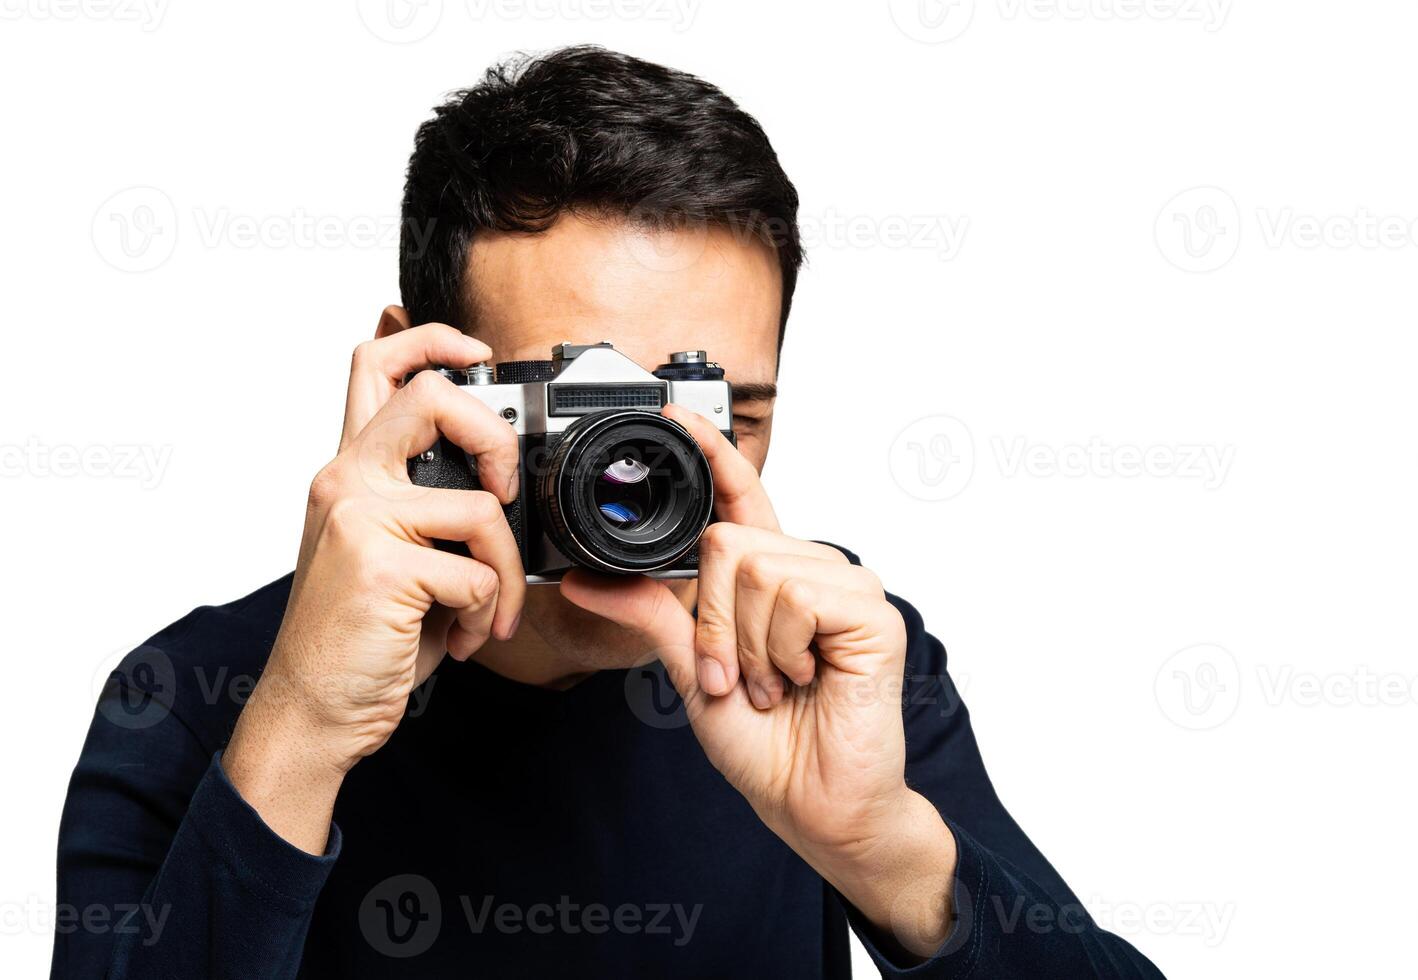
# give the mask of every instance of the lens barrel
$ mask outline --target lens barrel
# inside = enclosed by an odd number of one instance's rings
[[[624,410],[594,413],[575,420],[554,448],[539,479],[537,498],[549,539],[574,563],[598,572],[620,574],[647,573],[672,566],[692,548],[713,516],[713,484],[707,459],[689,432],[673,420],[646,411]]]

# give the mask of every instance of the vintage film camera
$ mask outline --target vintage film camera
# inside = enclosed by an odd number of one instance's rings
[[[508,422],[519,437],[520,497],[503,509],[518,544],[528,582],[555,582],[573,565],[609,574],[645,574],[662,578],[695,577],[698,566],[697,540],[713,517],[714,487],[707,459],[687,429],[658,413],[669,402],[700,413],[733,441],[731,388],[721,368],[699,351],[681,351],[650,373],[605,342],[592,345],[560,344],[549,359],[437,370]],[[480,490],[475,460],[444,437],[433,448],[409,461],[410,480],[420,486]],[[441,547],[466,550],[460,544],[440,543]]]

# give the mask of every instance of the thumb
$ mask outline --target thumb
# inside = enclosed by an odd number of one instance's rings
[[[567,572],[560,584],[561,594],[575,605],[621,626],[631,633],[631,641],[646,659],[655,658],[663,662],[669,679],[687,705],[698,693],[695,659],[695,620],[663,582],[644,577],[612,578],[574,569]]]

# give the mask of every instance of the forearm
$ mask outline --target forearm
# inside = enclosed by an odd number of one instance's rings
[[[59,837],[58,908],[105,911],[124,926],[95,931],[70,917],[57,916],[52,975],[57,978],[106,976],[113,979],[210,976],[284,980],[296,976],[313,908],[339,849],[338,830],[323,829],[330,839],[320,855],[310,855],[273,833],[230,783],[220,763],[191,738],[191,729],[170,711],[153,727],[133,730],[116,729],[100,709],[72,780]]]

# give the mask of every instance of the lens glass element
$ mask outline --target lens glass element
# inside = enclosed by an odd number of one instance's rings
[[[640,460],[633,457],[628,450],[624,457],[613,462],[601,472],[594,489],[595,502],[602,516],[614,529],[630,530],[641,524],[654,507],[653,484],[650,467]]]

